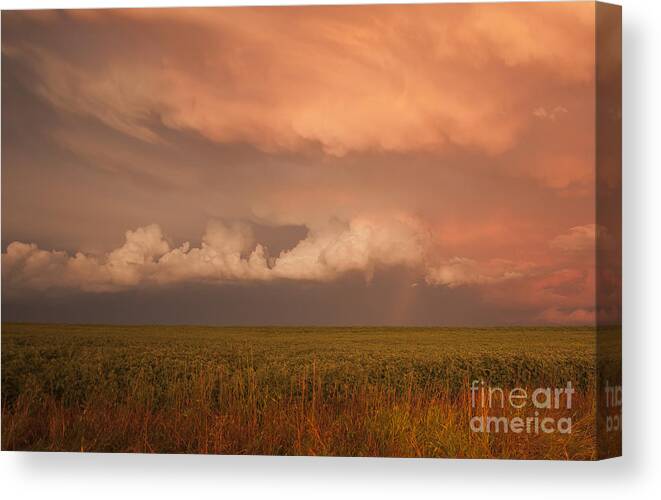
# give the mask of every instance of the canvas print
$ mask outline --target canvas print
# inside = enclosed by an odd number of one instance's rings
[[[2,12],[2,450],[41,451],[597,460],[621,454],[621,8],[594,2],[8,11]]]

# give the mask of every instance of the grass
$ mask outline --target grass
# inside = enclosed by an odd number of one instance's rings
[[[595,331],[590,328],[263,328],[160,326],[89,326],[4,324],[2,331],[2,449],[23,450],[304,455],[593,459],[597,457],[595,429]],[[543,410],[542,416],[572,416],[572,434],[470,433],[469,420],[481,409],[472,407],[468,387],[474,378],[502,388],[563,386],[570,380],[578,390],[571,409]],[[497,412],[511,416],[530,414],[530,407],[519,410],[508,407]]]

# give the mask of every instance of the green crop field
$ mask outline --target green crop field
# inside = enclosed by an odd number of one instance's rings
[[[2,449],[280,454],[374,456],[437,456],[595,459],[593,419],[596,351],[595,331],[590,328],[339,328],[151,326],[91,326],[4,324],[2,328]],[[467,424],[473,410],[467,399],[470,380],[479,380],[502,388],[560,386],[570,382],[578,389],[573,409],[576,429],[569,435],[493,435],[471,433]]]

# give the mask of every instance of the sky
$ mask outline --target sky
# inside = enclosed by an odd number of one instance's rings
[[[2,12],[2,321],[47,321],[93,323],[437,325],[581,324],[595,321],[595,237],[603,228],[595,224],[595,4],[583,3],[116,10]]]

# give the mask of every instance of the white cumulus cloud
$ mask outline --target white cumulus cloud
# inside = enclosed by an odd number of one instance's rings
[[[531,264],[519,263],[503,259],[494,259],[483,262],[464,257],[454,257],[428,270],[425,279],[428,284],[435,285],[444,285],[452,288],[464,285],[473,285],[492,284],[525,276],[531,268]]]
[[[350,271],[364,272],[368,280],[378,266],[416,266],[423,262],[425,242],[419,227],[411,220],[405,218],[380,221],[358,218],[347,223],[331,222],[324,226],[310,231],[308,236],[291,249],[281,252],[279,256],[269,258],[267,249],[255,241],[251,227],[244,223],[228,223],[213,221],[209,224],[199,247],[192,248],[188,241],[173,249],[157,224],[126,231],[125,244],[101,257],[78,252],[72,256],[65,252],[44,250],[32,243],[12,242],[2,256],[3,282],[10,292],[28,289],[41,290],[56,288],[70,288],[93,292],[121,290],[134,286],[196,281],[215,282],[246,280],[261,281],[277,279],[328,281]]]

